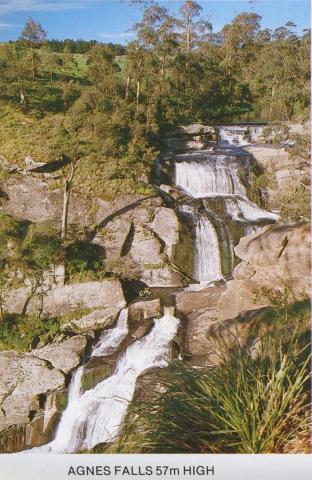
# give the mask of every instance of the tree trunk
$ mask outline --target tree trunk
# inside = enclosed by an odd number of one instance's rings
[[[129,96],[130,86],[131,78],[128,74],[126,81],[126,90],[125,97],[126,101],[128,100]]]
[[[63,242],[66,238],[67,235],[68,221],[69,203],[72,186],[75,172],[81,160],[81,158],[76,161],[71,162],[71,172],[68,179],[66,179],[64,183],[63,204],[62,214],[61,229],[61,241]]]
[[[71,183],[70,181],[66,179],[64,183],[63,204],[62,214],[61,231],[61,241],[65,240],[67,235],[68,221],[69,202],[71,189]]]
[[[137,82],[136,98],[136,108],[137,110],[139,106],[140,92],[140,80],[138,77]]]
[[[33,46],[31,43],[31,55],[32,71],[32,75],[34,79],[35,77],[35,67],[34,52]]]

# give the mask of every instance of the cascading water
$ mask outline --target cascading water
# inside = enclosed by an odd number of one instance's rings
[[[207,196],[236,194],[245,195],[245,189],[239,179],[237,162],[233,156],[221,155],[214,155],[209,152],[202,152],[198,154],[179,155],[175,164],[175,184],[180,187],[188,194],[195,198],[202,198]]]
[[[228,196],[225,200],[226,209],[232,220],[247,222],[258,222],[264,220],[270,220],[270,221],[278,219],[278,215],[260,208],[255,204],[245,197],[241,196]]]
[[[246,188],[254,179],[252,158],[241,149],[233,146],[226,147],[222,145],[213,151],[207,150],[175,155],[175,184],[189,196],[195,199],[201,199],[201,208],[199,213],[192,213],[195,224],[196,239],[195,243],[194,278],[202,283],[206,283],[223,279],[222,265],[228,265],[231,271],[226,273],[226,275],[232,272],[234,263],[233,258],[233,247],[234,241],[229,234],[230,230],[236,229],[234,237],[237,243],[238,237],[253,231],[261,225],[277,221],[278,216],[259,207],[248,199]],[[246,134],[240,127],[220,130],[221,138],[221,145],[228,135]],[[179,208],[190,213],[193,210],[186,206]],[[228,250],[225,257],[221,257],[221,249],[225,252],[224,248]],[[215,227],[217,223],[219,228],[217,232]],[[214,222],[208,220],[213,216]]]
[[[71,453],[89,450],[99,443],[113,441],[118,434],[129,404],[134,394],[136,381],[139,375],[151,368],[167,366],[171,349],[170,345],[178,329],[179,321],[168,307],[162,318],[154,320],[154,327],[148,335],[130,345],[119,358],[113,375],[99,383],[92,389],[80,394],[80,384],[83,366],[79,368],[72,379],[68,401],[68,405],[62,416],[54,439],[50,444],[28,451],[36,453]],[[103,334],[93,352],[109,352],[108,336],[116,348],[124,338],[120,331],[125,331],[124,324],[126,316],[124,312],[119,318],[119,322],[109,335]]]
[[[205,216],[200,215],[197,221],[196,228],[195,257],[195,265],[194,278],[200,282],[208,282],[222,279],[221,263],[218,236],[212,223]]]
[[[127,335],[129,331],[128,324],[128,309],[121,310],[115,329],[104,330],[98,342],[95,346],[92,352],[92,357],[102,357],[114,353],[119,346],[122,341]]]

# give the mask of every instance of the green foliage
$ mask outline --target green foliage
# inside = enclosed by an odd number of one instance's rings
[[[4,350],[13,349],[19,351],[28,351],[37,346],[40,341],[46,343],[52,340],[59,330],[59,323],[57,319],[40,317],[36,315],[27,315],[23,316],[10,314],[10,315],[6,314],[0,323],[0,350]]]
[[[61,243],[59,237],[59,233],[52,227],[48,225],[36,224],[31,224],[28,229],[27,234],[21,245],[21,256],[27,264],[35,268],[38,268],[44,270],[49,268],[52,264],[55,265],[62,261]]]
[[[102,279],[104,275],[103,256],[102,249],[98,246],[82,240],[78,240],[66,246],[65,257],[65,261],[66,271],[70,281],[75,282]]]
[[[205,374],[195,371],[180,364],[173,367],[161,390],[152,401],[141,402],[130,409],[130,415],[120,438],[109,451],[122,453],[282,453],[289,451],[291,442],[305,437],[305,451],[309,450],[310,405],[309,386],[309,344],[301,347],[296,333],[291,341],[287,342],[274,336],[268,336],[263,339],[258,358],[254,360],[248,351],[237,345],[232,349],[225,352],[224,363]]]

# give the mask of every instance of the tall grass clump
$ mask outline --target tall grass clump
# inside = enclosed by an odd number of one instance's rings
[[[263,339],[257,359],[253,359],[249,352],[237,345],[227,351],[221,364],[205,373],[191,369],[180,363],[176,363],[168,369],[168,374],[161,390],[152,400],[136,403],[131,408],[122,432],[115,444],[104,451],[127,453],[244,453],[249,454],[299,452],[304,453],[309,451],[310,425],[310,345],[302,346],[296,333],[286,347],[272,335]]]

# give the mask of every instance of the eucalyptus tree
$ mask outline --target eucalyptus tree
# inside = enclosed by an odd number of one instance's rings
[[[40,59],[36,51],[37,47],[41,45],[46,39],[47,34],[39,22],[36,22],[30,17],[26,23],[22,32],[19,39],[26,41],[30,48],[30,56],[32,68],[32,72],[33,78],[35,78],[38,66]]]

